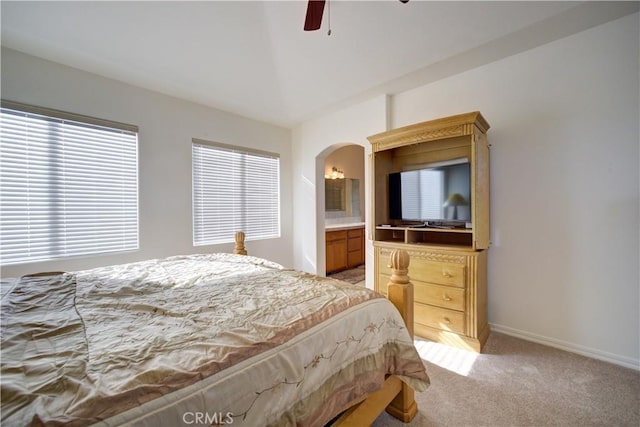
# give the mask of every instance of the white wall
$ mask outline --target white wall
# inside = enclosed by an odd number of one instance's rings
[[[285,129],[131,86],[4,48],[2,52],[2,98],[15,101],[137,125],[139,129],[139,216],[140,248],[137,252],[3,267],[2,277],[13,277],[30,272],[50,270],[76,270],[111,264],[180,254],[221,251],[230,253],[234,244],[194,247],[192,242],[191,167],[191,140],[196,138],[276,152],[281,155],[281,209],[282,229],[281,238],[246,242],[250,254],[265,257],[289,266],[293,264],[292,248],[291,172],[291,132]]]
[[[539,47],[392,97],[388,106],[393,128],[449,115],[480,110],[492,126],[488,134],[491,145],[491,209],[492,245],[489,252],[489,320],[494,330],[640,369],[640,252],[640,199],[639,17],[637,13]],[[294,131],[294,238],[295,266],[315,273],[315,244],[308,230],[314,230],[314,159],[321,150],[348,137],[351,142],[366,141],[366,136],[384,130],[382,99],[308,122]]]
[[[294,267],[311,273],[323,274],[325,270],[324,241],[324,186],[317,187],[316,183],[324,179],[325,158],[335,149],[348,144],[363,145],[367,159],[372,150],[366,136],[387,130],[387,96],[380,96],[354,106],[307,122],[293,130],[292,142],[293,170],[294,217],[293,236]],[[368,240],[366,247],[366,262],[372,266],[372,246]],[[369,200],[365,199],[365,221],[369,224]],[[365,176],[369,176],[369,162],[365,161]],[[367,277],[367,283],[371,288],[373,284],[372,277]],[[370,183],[366,180],[364,184],[366,188]],[[368,268],[367,275],[372,272]]]
[[[396,127],[433,117],[480,110],[491,125],[488,135],[491,145],[491,208],[492,246],[489,253],[489,319],[494,329],[569,348],[636,367],[640,366],[639,249],[639,144],[639,24],[635,14],[453,77],[395,96],[392,101],[392,125]]]

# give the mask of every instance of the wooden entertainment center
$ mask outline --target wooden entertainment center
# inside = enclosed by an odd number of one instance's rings
[[[386,294],[386,284],[390,281],[391,269],[388,264],[389,256],[394,249],[405,249],[410,255],[409,275],[415,289],[414,330],[418,336],[474,351],[480,352],[489,334],[487,314],[487,255],[489,244],[489,146],[486,136],[489,125],[478,111],[425,122],[395,129],[369,137],[373,153],[373,179],[372,198],[374,221],[374,285],[376,290]],[[464,226],[452,227],[427,226],[390,219],[389,174],[454,160],[467,159],[470,172],[470,220]]]

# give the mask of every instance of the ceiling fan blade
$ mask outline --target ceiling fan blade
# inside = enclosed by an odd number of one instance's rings
[[[318,30],[321,26],[324,8],[325,4],[325,0],[309,0],[307,8],[306,17],[304,26],[304,30],[309,31]]]

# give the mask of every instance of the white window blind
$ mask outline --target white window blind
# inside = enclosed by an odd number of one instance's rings
[[[16,108],[14,103],[4,102],[0,114],[0,201],[1,205],[0,256],[3,265],[48,260],[65,257],[134,250],[138,247],[137,128],[124,124],[129,130],[104,126],[104,121],[87,118],[87,122],[69,119],[69,117],[86,118],[66,113],[26,106]]]
[[[277,154],[266,153],[224,145],[195,140],[192,145],[193,167],[193,232],[194,246],[233,242],[235,231],[244,231],[247,240],[254,240],[280,237],[279,158]]]

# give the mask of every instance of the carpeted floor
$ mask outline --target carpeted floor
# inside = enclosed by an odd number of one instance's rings
[[[422,393],[416,393],[419,412],[410,426],[581,426],[640,426],[640,372],[505,335],[492,332],[483,353],[479,355],[428,341],[416,340],[416,345],[425,363],[431,382],[430,388]],[[403,426],[401,422],[384,413],[374,423],[374,427]]]

